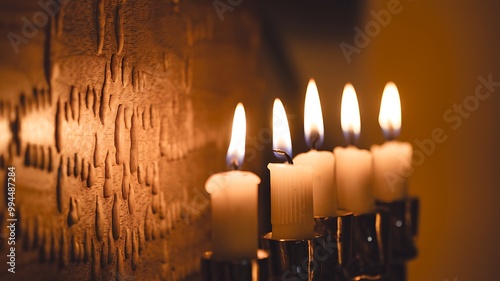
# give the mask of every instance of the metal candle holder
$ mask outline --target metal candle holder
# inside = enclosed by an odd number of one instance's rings
[[[271,278],[272,281],[291,280],[297,280],[318,281],[322,280],[323,260],[325,253],[324,241],[322,236],[318,234],[312,239],[303,239],[299,240],[291,239],[278,239],[276,240],[272,238],[272,232],[269,232],[261,238],[263,248],[270,252]]]
[[[344,277],[350,280],[383,280],[383,277],[387,274],[388,262],[390,259],[390,245],[389,214],[384,210],[378,210],[374,213],[354,215],[353,222],[352,249],[352,257],[343,267]]]
[[[201,273],[203,281],[269,281],[269,252],[259,249],[257,252],[257,258],[234,261],[220,261],[213,259],[213,251],[208,251],[203,254],[201,260]]]
[[[417,256],[416,242],[418,230],[419,198],[409,198],[392,202],[377,202],[377,209],[375,213],[357,215],[341,210],[336,217],[315,217],[315,223],[316,238],[299,240],[289,239],[272,239],[272,231],[261,238],[262,245],[265,250],[258,250],[256,259],[236,261],[218,261],[213,259],[212,252],[206,252],[202,257],[201,263],[202,281],[260,281],[297,280],[320,281],[324,280],[333,281],[364,280],[399,281],[406,280],[406,263]]]
[[[418,231],[419,199],[417,198],[410,198],[391,202],[376,202],[378,210],[386,210],[389,214],[390,225],[389,228],[391,239],[391,258],[389,262],[389,269],[388,280],[406,280],[406,263],[416,257],[418,253],[416,243]]]
[[[348,262],[352,256],[352,249],[353,213],[345,211],[338,211],[337,216],[333,217],[315,217],[315,231],[323,235],[325,248],[325,259],[323,263],[323,280],[340,281],[342,273],[342,266]]]
[[[391,238],[392,250],[390,263],[403,263],[409,261],[417,256],[417,249],[415,243],[417,239],[418,226],[419,198],[408,198],[408,199],[396,201],[388,203],[384,202],[377,202],[377,208],[385,210],[389,213]]]

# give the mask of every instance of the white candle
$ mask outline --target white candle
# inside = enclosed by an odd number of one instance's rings
[[[372,156],[368,150],[359,149],[353,146],[349,146],[345,148],[335,147],[334,152],[337,162],[335,166],[336,180],[338,195],[338,202],[339,208],[351,211],[358,214],[368,213],[373,212],[375,208],[374,199],[370,188],[372,173]]]
[[[256,257],[258,245],[258,224],[257,220],[258,214],[257,210],[258,206],[258,185],[261,179],[253,173],[240,171],[230,171],[211,175],[206,182],[205,187],[211,198],[212,240],[214,258],[218,260],[236,260],[247,259]],[[227,155],[227,159],[228,165],[237,168],[241,165],[245,152],[245,146],[246,124],[244,106],[240,103],[236,108],[233,123],[233,127],[231,141]]]
[[[347,148],[335,147],[334,152],[336,161],[335,170],[335,177],[338,195],[338,202],[339,208],[351,211],[358,214],[369,213],[375,211],[375,202],[371,188],[372,175],[373,171],[372,162],[372,154],[367,150],[362,150],[351,145]],[[341,111],[341,124],[346,139],[353,144],[359,135],[361,126],[358,102],[354,88],[349,82],[345,87],[342,98]]]
[[[401,128],[401,106],[399,94],[397,87],[393,82],[388,82],[384,89],[380,108],[379,119],[379,123],[384,133],[385,137],[389,140],[382,145],[373,145],[371,149],[373,157],[374,174],[373,183],[373,187],[375,198],[380,201],[387,202],[391,202],[405,199],[408,195],[407,179],[405,172],[411,163],[412,153],[412,147],[410,143],[394,141],[393,139],[398,136]]]
[[[272,239],[308,239],[313,238],[314,234],[313,199],[312,189],[313,187],[313,171],[312,167],[304,165],[295,165],[291,163],[279,164],[270,163],[268,167],[270,171],[271,191],[271,212],[272,234]],[[273,148],[280,150],[284,154],[286,153],[288,161],[291,162],[291,141],[288,123],[285,111],[283,105],[279,99],[275,99],[273,110]]]
[[[211,195],[212,240],[214,258],[221,260],[238,260],[256,257],[258,245],[258,236],[257,205],[259,177],[252,173],[239,171],[228,171],[230,172],[220,173],[213,175],[207,180],[206,189]]]
[[[314,216],[324,217],[329,216],[336,216],[337,212],[337,192],[334,183],[334,156],[332,152],[328,151],[317,151],[316,148],[322,144],[324,136],[324,129],[321,105],[317,88],[314,80],[310,79],[307,87],[304,110],[304,132],[306,141],[312,149],[308,152],[297,155],[294,159],[294,164],[299,164],[310,165],[313,169],[313,202]]]

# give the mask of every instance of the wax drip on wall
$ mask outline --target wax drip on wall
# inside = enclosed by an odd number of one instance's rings
[[[121,0],[123,1],[119,2],[116,8],[115,19],[115,28],[117,47],[117,54],[121,54],[123,52],[124,44],[124,18],[123,14],[124,8],[123,6],[127,3],[126,2],[125,0]]]
[[[96,15],[97,37],[97,55],[101,54],[104,46],[105,28],[106,21],[105,6],[105,0],[97,0],[96,3],[97,10]]]

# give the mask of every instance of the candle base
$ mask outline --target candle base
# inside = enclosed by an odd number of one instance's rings
[[[323,235],[326,252],[326,258],[323,263],[323,280],[339,281],[345,279],[341,279],[342,273],[342,266],[351,259],[352,247],[353,213],[339,210],[336,217],[315,217],[315,231]]]
[[[269,281],[269,254],[266,250],[259,249],[257,252],[257,258],[253,259],[247,259],[236,261],[220,261],[213,259],[213,251],[208,251],[203,254],[201,258],[201,269],[202,281]]]
[[[327,253],[324,243],[323,236],[318,234],[312,239],[273,239],[272,232],[269,232],[261,238],[263,248],[270,252],[271,278],[272,281],[291,280],[297,280],[318,281],[322,280],[323,262]]]
[[[390,264],[404,263],[416,257],[418,253],[417,250],[416,245],[418,226],[419,200],[418,198],[410,198],[387,203],[385,202],[376,202],[377,208],[387,210],[389,216],[390,224],[389,229],[391,237],[391,257]]]
[[[383,280],[388,271],[388,262],[390,259],[390,246],[389,215],[387,211],[381,209],[373,213],[357,215],[353,216],[352,255],[350,260],[346,261],[343,271],[344,276],[349,280]]]

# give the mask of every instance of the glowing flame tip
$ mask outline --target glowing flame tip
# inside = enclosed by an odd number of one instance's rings
[[[245,151],[246,125],[246,120],[245,111],[244,107],[242,103],[238,103],[235,110],[233,121],[232,131],[230,144],[226,156],[226,162],[228,166],[234,169],[238,169],[242,164],[244,159]]]
[[[273,149],[278,149],[286,152],[290,156],[292,156],[292,147],[291,140],[290,131],[285,110],[281,100],[275,99],[273,106]],[[280,154],[276,153],[274,154],[281,158]]]
[[[323,143],[324,135],[324,126],[321,105],[318,90],[315,81],[311,78],[309,81],[306,91],[306,94],[304,108],[304,131],[305,139],[309,146],[309,147],[314,148],[319,147]]]
[[[351,144],[355,142],[359,136],[361,126],[359,106],[357,96],[354,88],[352,84],[347,83],[344,88],[342,97],[341,106],[341,126],[345,137],[347,141]]]
[[[401,113],[401,105],[399,93],[397,86],[392,82],[388,82],[385,87],[383,92],[378,120],[386,139],[394,139],[399,135],[401,127],[402,120]]]

